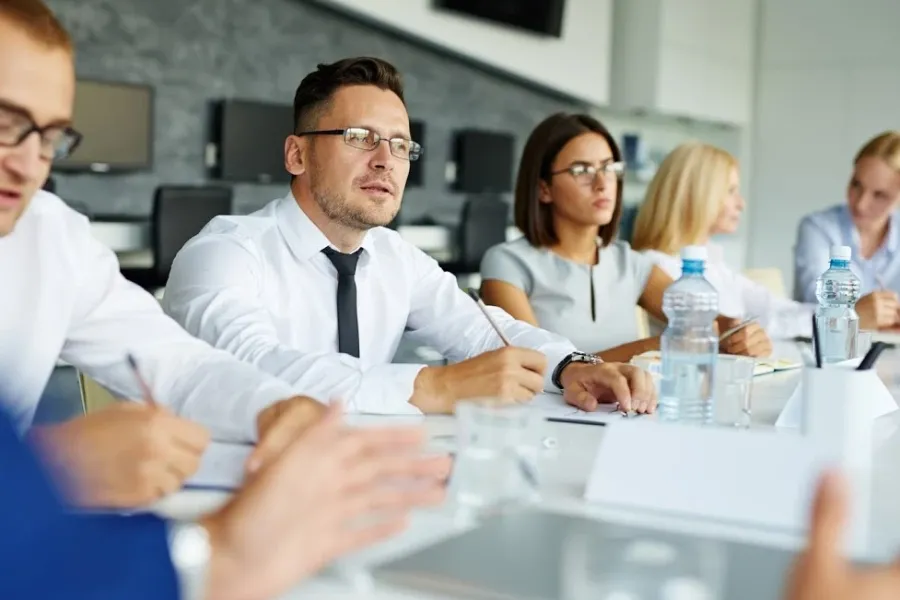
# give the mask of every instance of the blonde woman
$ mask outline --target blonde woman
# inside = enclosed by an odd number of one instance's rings
[[[714,235],[734,233],[737,229],[746,203],[740,193],[739,166],[737,160],[728,152],[710,145],[695,142],[680,145],[666,157],[649,186],[646,196],[636,219],[632,242],[633,248],[645,252],[674,279],[681,275],[680,250],[687,245],[706,245],[708,254],[705,276],[719,292],[719,312],[733,318],[757,317],[772,338],[788,338],[811,335],[811,317],[816,307],[775,296],[765,288],[733,270],[725,263],[722,248],[710,240]]]
[[[888,131],[869,140],[856,154],[847,191],[847,202],[807,216],[800,223],[795,251],[795,294],[799,300],[815,302],[815,281],[827,266],[831,245],[846,245],[852,248],[851,268],[860,278],[864,297],[856,304],[862,325],[871,328],[888,328],[900,325],[898,295],[900,288],[900,220],[897,215],[900,202],[900,131]]]

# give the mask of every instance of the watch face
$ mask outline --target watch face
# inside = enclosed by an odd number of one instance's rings
[[[173,561],[180,566],[189,568],[203,565],[209,560],[211,551],[208,534],[202,526],[194,524],[187,524],[179,527],[175,532],[172,547]]]

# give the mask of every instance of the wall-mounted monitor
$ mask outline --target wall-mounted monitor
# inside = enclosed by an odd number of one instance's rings
[[[439,9],[443,9],[518,28],[546,36],[561,37],[565,0],[436,0],[436,5]]]
[[[290,175],[284,168],[284,141],[293,131],[293,106],[265,102],[241,100],[224,100],[213,103],[212,143],[217,146],[216,159],[211,166],[211,176],[226,181],[252,183],[285,183],[290,181]]]
[[[53,168],[61,171],[120,172],[152,169],[153,141],[153,115],[154,93],[150,86],[125,83],[77,80],[72,126],[82,133],[83,140],[70,157],[55,162]]]
[[[421,144],[423,148],[423,152],[419,159],[411,162],[406,187],[422,187],[424,184],[424,161],[427,160],[427,155],[425,126],[425,122],[410,120],[410,135],[412,140]]]
[[[500,193],[513,191],[514,135],[507,133],[469,129],[457,131],[455,143],[456,179],[454,188],[458,191],[474,193]]]

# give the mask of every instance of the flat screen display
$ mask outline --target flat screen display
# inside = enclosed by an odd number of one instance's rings
[[[427,158],[427,151],[425,135],[425,123],[421,121],[410,120],[410,131],[411,139],[421,144],[423,148],[423,152],[417,161],[411,161],[409,175],[407,181],[407,187],[422,187],[424,184],[424,162]]]
[[[514,153],[515,138],[511,133],[477,130],[461,130],[457,133],[455,151],[457,174],[455,187],[458,191],[476,193],[505,193],[513,190]]]
[[[437,0],[438,8],[450,10],[498,23],[504,24],[548,36],[561,37],[564,5],[565,0]]]
[[[213,138],[218,147],[218,160],[213,172],[214,177],[231,182],[268,183],[290,182],[290,175],[284,168],[284,141],[293,131],[293,106],[242,100],[225,100],[216,104],[215,109]]]
[[[83,134],[83,140],[70,157],[53,163],[55,169],[67,171],[85,171],[98,172],[146,170],[152,167],[153,139],[153,90],[150,86],[121,83],[79,80],[76,89],[73,117],[73,126]]]

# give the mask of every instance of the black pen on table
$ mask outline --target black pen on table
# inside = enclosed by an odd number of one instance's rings
[[[141,389],[143,395],[143,399],[150,407],[156,407],[157,405],[149,386],[141,374],[135,357],[129,352],[126,357],[127,362],[135,377]]]

